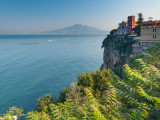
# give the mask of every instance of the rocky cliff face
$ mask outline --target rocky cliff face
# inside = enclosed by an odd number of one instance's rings
[[[132,45],[127,43],[133,43],[130,40],[126,42],[123,41],[126,39],[122,39],[120,40],[116,37],[118,36],[107,36],[107,38],[105,38],[105,39],[102,44],[103,44],[102,47],[104,48],[103,59],[104,63],[102,64],[100,69],[102,70],[108,68],[112,69],[113,70],[118,68],[118,66],[121,66],[127,63],[130,55],[131,55],[131,50],[127,49],[133,46],[130,46]]]
[[[102,65],[100,69],[102,70],[106,68],[114,69],[116,63],[119,62],[119,56],[120,58],[119,53],[116,49],[115,51],[112,46],[110,47],[109,45],[108,47],[104,47],[103,59],[104,63]]]
[[[113,69],[113,71],[116,67],[121,66],[127,63],[129,58],[130,57],[126,54],[122,54],[121,52],[121,55],[119,50],[114,50],[114,48],[112,47],[104,47],[103,60],[104,61],[103,64],[102,64],[100,69],[102,70],[108,68]]]

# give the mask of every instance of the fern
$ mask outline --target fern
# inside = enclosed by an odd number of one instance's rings
[[[151,91],[154,87],[155,89],[159,88],[158,85],[150,80],[145,79],[147,78],[142,77],[142,75],[138,72],[135,70],[131,70],[129,66],[127,64],[125,65],[124,66],[123,72],[125,77],[125,78],[129,84],[133,85],[134,87],[139,86],[141,85],[143,88],[144,84],[143,86],[144,83],[146,88],[147,87],[148,88],[149,87]]]
[[[28,112],[26,116],[26,120],[40,120],[40,116],[39,118],[38,114],[36,114],[36,113],[32,111],[33,112]]]
[[[106,120],[106,119],[102,113],[100,112],[98,103],[93,95],[91,91],[91,88],[85,88],[85,92],[88,99],[88,105],[89,109],[91,112],[92,119],[102,120]]]
[[[59,120],[63,118],[63,116],[58,107],[54,104],[50,104],[49,107],[51,111],[51,114],[54,119]]]
[[[160,98],[156,97],[150,96],[147,94],[145,92],[140,86],[137,86],[138,91],[139,95],[145,98],[153,103],[157,106],[160,106]]]
[[[149,111],[149,109],[146,104],[142,103],[144,104],[142,104],[135,106],[135,108],[130,109],[126,112],[130,114],[127,115],[127,119],[130,120],[143,120],[149,117],[149,115],[147,111],[148,109]]]

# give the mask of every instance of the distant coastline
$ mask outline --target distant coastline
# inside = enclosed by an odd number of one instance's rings
[[[39,37],[57,37],[55,36],[60,37],[65,37],[76,36],[74,37],[79,36],[106,36],[106,34],[52,34],[54,33],[50,34],[52,33],[48,34],[37,34],[33,33],[31,34],[0,34],[0,39],[14,39],[17,38],[15,39],[26,37],[26,38],[30,38],[34,37],[32,38]]]
[[[106,34],[106,35],[110,32],[108,31],[102,30],[95,27],[93,27],[86,25],[78,24],[77,24],[67,27],[59,29],[47,31],[41,32],[28,33],[12,34],[0,34],[1,35],[101,35]]]

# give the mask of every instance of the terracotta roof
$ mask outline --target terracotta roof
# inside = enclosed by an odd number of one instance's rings
[[[145,25],[150,24],[155,24],[160,23],[160,21],[145,21],[144,20],[143,25],[147,24]]]

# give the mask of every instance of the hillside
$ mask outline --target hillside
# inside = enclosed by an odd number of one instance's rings
[[[60,29],[53,30],[45,32],[45,33],[49,33],[62,34],[106,34],[109,32],[101,30],[97,28],[88,26],[87,25],[75,24],[75,25]]]

